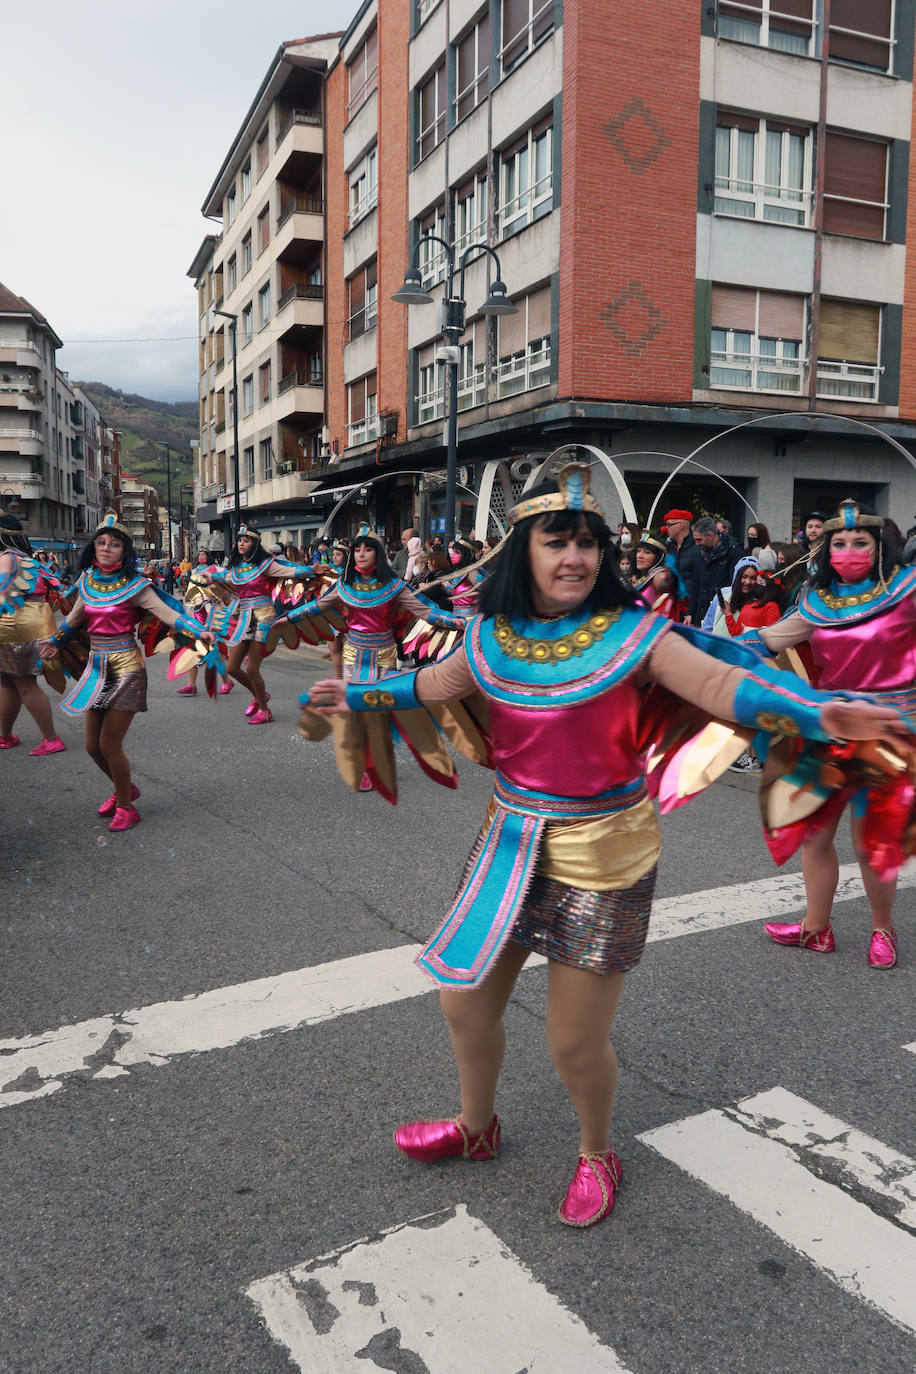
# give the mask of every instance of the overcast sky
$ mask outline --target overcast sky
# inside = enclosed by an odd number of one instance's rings
[[[2,208],[0,215],[0,281],[43,313],[66,345],[57,361],[75,379],[96,381],[164,400],[197,400],[196,299],[187,271],[205,233],[217,228],[202,218],[200,207],[278,47],[284,40],[346,29],[361,0],[143,0],[34,0],[17,5],[4,2],[0,35],[0,104],[4,112]],[[145,340],[133,344],[79,340]]]

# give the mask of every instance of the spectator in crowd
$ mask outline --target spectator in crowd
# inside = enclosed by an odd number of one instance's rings
[[[823,511],[815,510],[810,512],[805,516],[802,537],[800,541],[808,552],[822,540],[824,529],[824,523],[827,518]]]
[[[766,525],[758,521],[748,526],[746,534],[746,554],[759,559],[761,551],[772,548],[769,531]]]
[[[392,569],[399,577],[404,578],[406,573],[407,565],[410,554],[408,546],[411,539],[419,537],[419,532],[414,526],[403,528],[400,538],[401,547],[389,556],[389,563]]]
[[[698,572],[690,614],[692,624],[700,624],[718,590],[731,585],[736,564],[741,556],[741,548],[726,544],[720,535],[714,519],[705,515],[693,524],[693,537],[699,551]]]
[[[691,531],[693,515],[685,509],[675,508],[665,514],[661,529],[667,536],[667,552],[673,556],[678,573],[686,592],[685,608],[682,617],[685,623],[697,623],[693,618],[693,606],[696,596],[696,586],[700,571],[701,556]]]
[[[716,519],[716,525],[720,538],[729,546],[741,547],[739,542],[734,535],[732,522],[723,516]]]

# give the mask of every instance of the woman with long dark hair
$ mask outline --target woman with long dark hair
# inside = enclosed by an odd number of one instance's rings
[[[620,577],[601,508],[589,489],[589,469],[571,464],[556,479],[526,492],[507,517],[511,530],[493,573],[480,587],[480,608],[458,649],[440,663],[384,680],[384,693],[330,679],[315,686],[310,704],[328,714],[409,710],[484,693],[489,709],[496,774],[494,795],[448,916],[417,959],[438,984],[458,1069],[462,1104],[458,1117],[410,1123],[396,1131],[396,1146],[413,1160],[430,1161],[453,1155],[480,1161],[497,1157],[501,1128],[493,1106],[505,1045],[503,1014],[522,967],[533,950],[549,960],[547,1027],[549,1050],[578,1116],[580,1133],[576,1169],[560,1209],[561,1220],[578,1228],[594,1225],[611,1212],[620,1180],[620,1162],[608,1139],[618,1071],[609,1038],[626,973],[639,962],[646,936],[661,838],[643,772],[646,741],[640,718],[644,689],[657,683],[714,715],[762,729],[792,728],[809,737],[886,734],[905,727],[894,710],[832,701],[728,644],[731,659],[753,663],[753,673],[726,664],[688,642],[722,645],[640,608],[634,588]]]
[[[113,512],[108,512],[82,551],[79,564],[81,571],[74,588],[77,600],[53,638],[43,641],[42,657],[51,657],[83,623],[90,633],[90,654],[83,674],[64,696],[60,707],[71,717],[85,716],[86,752],[114,785],[114,792],[98,808],[98,815],[113,817],[108,828],[114,832],[131,829],[142,819],[133,804],[141,792],[133,784],[123,741],[136,713],[147,711],[147,674],[135,635],[138,624],[149,614],[192,637],[209,643],[214,639],[195,619],[182,613],[157,593],[145,577],[137,573],[132,537]]]
[[[33,756],[43,756],[63,752],[66,747],[54,728],[50,701],[38,684],[37,675],[41,662],[40,643],[56,631],[50,601],[61,585],[48,564],[31,558],[31,547],[19,521],[0,507],[0,749],[7,750],[21,743],[13,728],[23,705],[41,732],[40,742],[28,751]],[[59,661],[53,660],[45,664],[45,675],[59,691],[63,691],[64,679]]]

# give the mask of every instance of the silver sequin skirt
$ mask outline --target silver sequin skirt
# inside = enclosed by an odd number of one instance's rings
[[[100,711],[114,709],[132,712],[147,712],[147,673],[145,667],[141,669],[122,674],[106,673],[106,679],[100,696],[91,709]]]
[[[629,971],[639,963],[646,940],[658,867],[654,867],[631,887],[623,890],[594,892],[571,887],[535,873],[511,937],[528,949],[549,959],[598,974]]]
[[[21,643],[0,643],[0,672],[15,677],[34,676],[42,671],[38,642],[23,642]]]

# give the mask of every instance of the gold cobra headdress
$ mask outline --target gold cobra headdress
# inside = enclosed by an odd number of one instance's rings
[[[120,521],[115,511],[107,511],[94,532],[93,539],[104,533],[115,533],[126,539],[131,540],[130,532]]]
[[[854,499],[848,498],[839,503],[838,515],[824,522],[824,533],[829,534],[834,532],[859,528],[879,528],[883,530],[884,522],[882,517],[861,512],[857,503]]]
[[[506,518],[510,529],[523,520],[552,512],[565,510],[591,512],[604,519],[604,512],[600,504],[590,491],[590,468],[587,464],[572,463],[563,467],[556,475],[559,491],[531,498],[524,495],[509,511]]]

